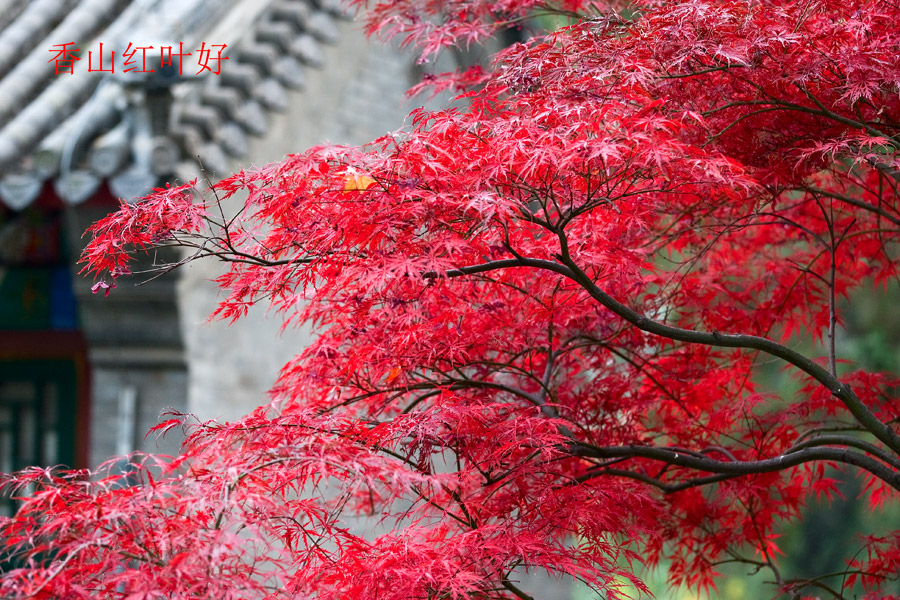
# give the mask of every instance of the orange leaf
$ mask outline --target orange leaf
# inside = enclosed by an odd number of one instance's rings
[[[364,175],[357,175],[349,175],[345,181],[344,190],[345,192],[356,191],[364,191],[377,182],[373,179]]]

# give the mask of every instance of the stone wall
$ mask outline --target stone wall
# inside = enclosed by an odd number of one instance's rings
[[[187,411],[187,378],[174,277],[159,277],[138,286],[136,277],[124,282],[108,296],[91,292],[92,279],[76,273],[72,277],[82,330],[88,345],[91,386],[88,465],[94,467],[114,456],[138,450],[152,453],[177,454],[182,439],[177,430],[160,440],[145,433],[159,422],[160,414],[168,410]],[[68,227],[72,256],[78,256],[85,240],[80,236],[92,223],[106,215],[107,208],[76,207],[68,210]],[[133,267],[135,272],[152,267],[152,256],[142,256]]]
[[[337,43],[325,47],[323,68],[307,68],[307,86],[301,94],[293,94],[290,109],[272,119],[266,137],[252,139],[247,161],[232,163],[233,170],[280,160],[286,154],[327,142],[346,144],[363,144],[402,126],[407,114],[416,106],[404,96],[411,83],[414,61],[410,55],[365,39],[357,22],[341,21]],[[234,324],[206,321],[217,304],[217,289],[208,281],[224,271],[225,265],[208,261],[199,261],[182,270],[179,291],[179,301],[189,374],[188,406],[190,411],[205,419],[234,419],[266,401],[265,393],[276,379],[279,369],[309,342],[309,332],[291,329],[281,332],[281,319],[275,315],[267,315],[265,306],[255,307],[247,318]]]

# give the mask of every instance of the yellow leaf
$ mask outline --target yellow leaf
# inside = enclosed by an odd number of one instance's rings
[[[357,191],[364,191],[377,182],[373,179],[364,175],[351,174],[345,179],[344,192]]]

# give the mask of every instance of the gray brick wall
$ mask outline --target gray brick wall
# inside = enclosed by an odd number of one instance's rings
[[[404,96],[410,84],[414,61],[410,55],[365,39],[356,22],[340,22],[340,37],[336,44],[325,47],[324,67],[320,69],[307,68],[307,86],[302,93],[293,95],[290,110],[271,119],[267,136],[251,140],[248,160],[232,163],[233,170],[280,160],[285,155],[321,143],[362,144],[400,127],[415,104]],[[188,404],[190,411],[203,418],[234,419],[266,401],[265,392],[274,382],[280,367],[309,343],[309,332],[291,329],[281,333],[279,317],[266,314],[265,307],[255,307],[247,318],[231,326],[221,322],[207,322],[207,317],[215,308],[218,296],[215,287],[208,281],[221,272],[225,265],[208,261],[195,263],[182,270],[179,291],[183,336],[188,360],[189,378]]]

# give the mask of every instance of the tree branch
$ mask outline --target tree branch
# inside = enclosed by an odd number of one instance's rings
[[[559,235],[562,242],[562,253],[559,258],[569,272],[568,276],[580,284],[597,301],[617,315],[645,331],[674,340],[720,347],[742,348],[758,350],[780,358],[800,369],[825,386],[832,394],[843,402],[861,425],[892,450],[900,454],[900,436],[891,428],[879,420],[862,402],[850,388],[818,364],[792,349],[766,338],[743,334],[730,334],[714,331],[710,333],[676,327],[653,321],[614,299],[597,286],[583,270],[569,257],[564,236]],[[543,263],[557,264],[549,261],[539,261]]]
[[[533,267],[558,273],[578,283],[596,300],[610,311],[644,331],[669,339],[718,347],[740,348],[758,350],[779,358],[793,365],[823,385],[844,404],[863,427],[892,450],[900,455],[900,436],[891,427],[880,421],[848,386],[835,377],[826,369],[794,350],[767,338],[752,335],[722,333],[717,331],[707,332],[680,328],[655,321],[619,302],[596,285],[593,281],[570,257],[565,236],[559,232],[562,253],[557,257],[559,262],[523,257],[499,260],[448,270],[442,275],[451,278],[514,267]],[[441,276],[435,271],[423,273],[423,278],[437,278]]]
[[[579,442],[572,449],[574,455],[605,459],[626,458],[645,458],[684,468],[730,477],[775,472],[809,462],[820,461],[840,462],[858,467],[876,476],[896,490],[900,492],[900,473],[871,458],[845,448],[811,447],[791,452],[772,458],[753,461],[721,461],[710,458],[699,458],[693,454],[688,454],[669,448],[632,445],[608,447],[599,447]],[[595,475],[611,474],[600,468]],[[656,487],[669,491],[661,481]],[[638,474],[631,474],[631,478],[642,479]],[[594,475],[589,472],[583,476],[587,479]],[[715,481],[729,478],[724,477]]]

